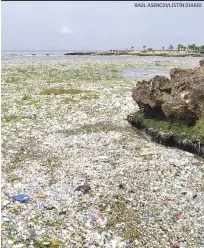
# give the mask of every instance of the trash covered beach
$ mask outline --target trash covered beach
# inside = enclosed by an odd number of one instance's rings
[[[82,247],[93,248],[97,247],[112,248],[122,247],[191,248],[204,247],[203,221],[204,205],[204,185],[203,181],[204,160],[196,155],[174,148],[169,148],[153,142],[147,136],[133,128],[127,121],[127,115],[138,109],[132,98],[132,89],[140,78],[148,78],[159,73],[166,74],[172,68],[198,66],[199,58],[135,58],[126,56],[114,57],[79,57],[74,59],[42,61],[11,61],[2,63],[2,210],[2,247]],[[127,77],[127,71],[132,75]]]

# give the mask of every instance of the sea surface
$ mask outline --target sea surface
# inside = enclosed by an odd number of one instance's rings
[[[92,55],[70,55],[68,56],[63,54],[70,52],[91,52],[91,51],[85,50],[81,51],[59,50],[17,50],[1,50],[1,62],[15,62],[19,63],[30,62],[57,62],[80,61],[86,61],[90,62],[99,61],[122,61],[126,62],[128,61],[132,62],[143,61],[156,61],[154,60],[163,61],[177,61],[179,64],[179,61],[185,61],[187,66],[194,66],[198,65],[198,61],[202,59],[200,58],[187,57],[183,58],[181,57],[179,58],[155,56],[149,57],[145,57],[130,55],[114,55],[108,56],[104,55],[100,56]],[[93,52],[102,52],[102,50],[93,50],[92,51]]]
[[[1,61],[4,62],[8,62],[6,61],[12,62],[16,61],[17,62],[24,62],[29,61],[33,62],[48,61],[53,61],[66,59],[67,56],[63,55],[66,53],[75,52],[101,52],[103,51],[95,50],[90,51],[88,50],[76,50],[78,51],[73,50],[69,51],[71,50],[2,50],[1,53]]]
[[[65,53],[72,52],[92,52],[90,51],[75,51],[61,50],[56,51],[52,50],[32,50],[14,51],[2,51],[1,58],[1,63],[46,63],[53,63],[80,62],[102,63],[111,62],[122,63],[135,62],[144,65],[139,68],[126,68],[120,71],[120,74],[124,77],[134,78],[135,77],[139,78],[145,76],[152,76],[157,74],[164,75],[169,75],[170,69],[175,68],[181,65],[186,68],[191,67],[199,66],[199,60],[202,58],[188,57],[164,57],[158,56],[144,57],[132,55],[78,55],[64,55]],[[148,67],[144,66],[152,62],[154,63],[158,63],[162,66],[157,67],[157,66]],[[94,52],[103,52],[101,51],[91,51]]]

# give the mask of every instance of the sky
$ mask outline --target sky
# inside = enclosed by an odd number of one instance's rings
[[[88,2],[78,2],[74,1],[62,2],[58,1],[48,2],[28,2],[1,2],[1,37],[2,50],[99,50],[122,49],[128,49],[133,46],[136,49],[141,49],[144,45],[148,48],[159,49],[163,47],[168,48],[170,44],[175,46],[180,43],[184,45],[191,44],[204,45],[204,32],[202,32],[202,25],[204,22],[204,5],[200,8],[156,8],[134,7],[134,2],[123,2],[119,1],[111,2]]]

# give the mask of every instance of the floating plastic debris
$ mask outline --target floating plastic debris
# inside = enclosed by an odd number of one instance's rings
[[[140,152],[140,155],[143,156],[149,155],[153,155],[155,153],[152,151],[147,151],[149,150]]]
[[[11,196],[11,199],[15,201],[18,201],[22,203],[29,201],[30,199],[29,195],[23,193],[21,194]]]
[[[83,184],[85,185],[81,185],[76,188],[75,191],[82,191],[84,194],[91,190],[91,187],[87,184]]]
[[[43,199],[47,197],[49,195],[46,194],[40,193],[35,196],[38,198],[39,198]]]

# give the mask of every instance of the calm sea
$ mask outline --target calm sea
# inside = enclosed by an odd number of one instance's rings
[[[162,61],[168,64],[170,61],[170,64],[183,64],[190,67],[199,65],[198,61],[202,58],[192,58],[188,57],[184,58],[159,57],[155,56],[149,57],[143,57],[128,55],[123,55],[119,56],[115,55],[111,56],[103,56],[77,55],[67,56],[63,54],[73,52],[101,52],[104,50],[91,50],[93,51],[85,50],[42,50],[1,50],[1,63],[8,63],[41,62],[62,62],[83,61],[91,62],[114,61],[122,61],[127,62],[131,61],[135,62],[138,61],[145,64],[146,62],[155,61]]]
[[[15,62],[37,61],[46,60],[44,61],[55,60],[61,60],[68,58],[63,54],[67,53],[74,52],[100,52],[103,50],[94,50],[88,51],[90,50],[56,50],[2,50],[1,53],[1,61],[4,62]]]

